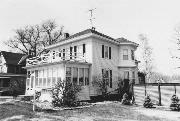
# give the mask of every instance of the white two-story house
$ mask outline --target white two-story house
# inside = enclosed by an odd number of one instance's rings
[[[120,78],[124,79],[128,79],[133,82],[138,83],[137,71],[138,71],[137,63],[134,53],[139,45],[135,43],[122,38],[115,39],[111,37],[92,29],[88,29],[68,37],[61,40],[56,43],[46,47],[46,50],[49,50],[48,54],[42,54],[41,56],[28,59],[26,67],[28,75],[27,74],[26,90],[26,94],[33,94],[35,90],[50,88],[54,86],[59,80],[63,81],[68,80],[74,83],[81,85],[82,89],[79,96],[81,100],[90,100],[94,96],[101,95],[101,92],[97,91],[96,87],[94,87],[92,83],[94,79],[98,77],[101,78],[103,74],[105,75],[103,78],[106,78],[108,82],[108,90],[109,92],[117,89],[118,81]]]

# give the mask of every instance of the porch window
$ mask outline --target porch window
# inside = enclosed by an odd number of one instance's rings
[[[86,69],[84,69],[85,73],[84,71],[85,75],[85,85],[89,85],[89,69],[84,68]]]
[[[124,74],[124,79],[129,79],[129,71],[125,71]]]
[[[133,71],[132,74],[132,83],[135,83],[135,71]]]
[[[78,68],[73,68],[73,84],[76,85],[77,85],[78,73]]]
[[[35,87],[39,86],[38,85],[38,70],[35,70]]]
[[[57,72],[57,68],[53,68],[53,73],[52,82],[52,86],[55,86],[56,82]]]
[[[67,82],[71,82],[71,73],[72,75],[71,71],[71,67],[67,67],[66,70],[66,80]]]
[[[79,85],[83,86],[84,84],[84,68],[79,68]]]
[[[123,49],[123,60],[128,60],[128,49]]]
[[[49,70],[48,68],[48,73],[49,71],[48,76],[47,85],[50,86],[51,86],[52,78],[52,68],[50,68]]]
[[[47,86],[47,82],[48,70],[46,69],[44,69],[43,82],[43,87],[46,87]]]
[[[43,70],[39,70],[39,87],[42,87],[43,85]]]

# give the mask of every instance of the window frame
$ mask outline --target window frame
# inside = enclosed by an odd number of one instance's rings
[[[129,59],[128,54],[128,49],[123,49],[123,60],[128,60]],[[126,51],[126,52],[125,53],[125,51]]]

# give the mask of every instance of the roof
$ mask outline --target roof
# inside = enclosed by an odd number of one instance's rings
[[[99,32],[93,29],[86,29],[86,30],[79,32],[68,37],[58,41],[58,42],[53,44],[53,45],[63,41],[78,37],[89,33],[95,34],[106,38],[111,40],[120,44],[120,43],[129,42],[127,43],[132,44],[139,45],[137,43],[130,41],[124,38],[121,38],[115,39],[109,36]]]
[[[134,44],[138,46],[138,44],[134,42],[130,41],[125,38],[122,37],[122,38],[115,39],[121,43],[125,43]]]
[[[2,54],[6,62],[6,64],[18,65],[18,64],[21,59],[25,54],[17,53],[8,52],[4,51],[0,51],[1,53],[0,54]]]

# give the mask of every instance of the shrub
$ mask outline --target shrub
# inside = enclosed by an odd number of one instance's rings
[[[148,94],[145,98],[145,100],[143,106],[146,108],[152,108],[153,106],[153,104],[151,100],[149,95]]]
[[[55,86],[52,91],[52,96],[53,98],[52,103],[54,107],[69,106],[67,107],[77,106],[78,104],[77,94],[81,89],[82,88],[78,85],[75,85],[70,82],[66,81],[60,82],[62,81],[58,81],[58,82]]]
[[[176,111],[180,110],[180,106],[178,97],[174,94],[171,98],[171,102],[172,101],[170,105],[170,109],[174,111]]]
[[[105,99],[107,96],[107,87],[108,83],[107,80],[103,80],[101,76],[96,76],[94,77],[93,78],[92,85],[95,87],[97,87],[97,90],[102,93],[103,98]]]
[[[131,100],[127,94],[128,93],[124,93],[122,101],[122,104],[127,105],[131,105]]]

